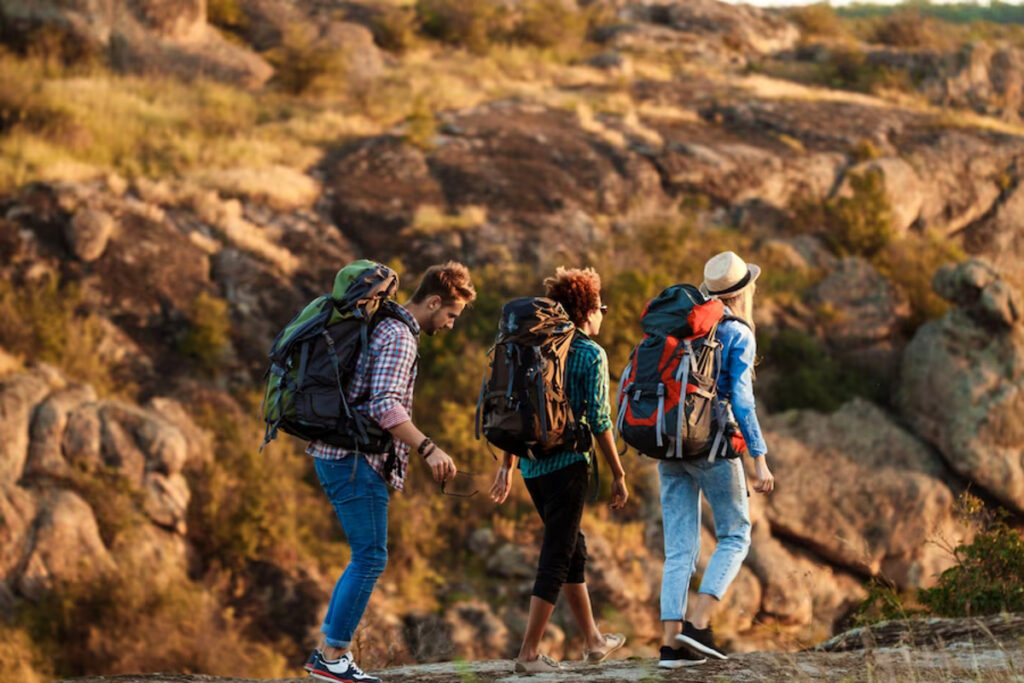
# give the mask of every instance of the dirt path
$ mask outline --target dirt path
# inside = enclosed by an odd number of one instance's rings
[[[765,682],[792,681],[862,681],[875,682],[906,681],[955,681],[1024,683],[1024,615],[990,617],[983,619],[930,619],[888,622],[842,634],[813,650],[795,653],[759,652],[735,655],[727,661],[711,661],[699,666],[672,671],[658,669],[654,659],[631,658],[594,665],[567,663],[563,673],[526,676],[514,675],[512,661],[458,662],[406,666],[376,672],[387,683],[509,683],[516,681],[535,683],[574,683],[582,681],[604,683],[699,681]],[[254,680],[182,674],[146,674],[67,679],[76,683],[248,683]],[[301,683],[311,679],[303,678],[264,680],[260,683]]]

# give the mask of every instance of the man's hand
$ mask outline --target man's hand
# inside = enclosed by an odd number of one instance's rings
[[[490,489],[490,496],[493,501],[499,504],[504,503],[510,493],[512,485],[511,480],[511,473],[508,467],[502,466],[498,470],[493,484]]]
[[[431,470],[434,480],[440,483],[454,478],[457,470],[456,466],[452,458],[439,447],[435,446],[433,452],[425,459],[426,463]]]
[[[775,480],[766,462],[766,457],[762,455],[755,458],[755,469],[757,481],[754,485],[754,490],[759,493],[766,494],[773,491]]]
[[[611,510],[618,510],[624,507],[628,499],[629,495],[625,480],[625,475],[621,475],[613,480],[611,492],[612,496],[612,500],[610,506]]]

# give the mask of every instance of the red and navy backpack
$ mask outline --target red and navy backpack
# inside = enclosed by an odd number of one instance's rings
[[[617,430],[625,442],[643,454],[658,459],[688,459],[734,457],[746,451],[746,445],[726,406],[715,407],[722,345],[716,338],[718,325],[725,320],[737,320],[747,325],[742,319],[725,315],[723,303],[710,299],[694,286],[683,284],[669,287],[647,304],[641,317],[644,337],[631,353],[619,384]]]

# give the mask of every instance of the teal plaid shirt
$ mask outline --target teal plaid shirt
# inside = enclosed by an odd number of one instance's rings
[[[598,435],[613,427],[609,402],[609,374],[607,356],[604,349],[582,332],[577,331],[571,345],[567,360],[566,380],[568,396],[574,415],[588,425],[593,435]],[[524,458],[520,459],[520,468],[524,479],[545,475],[581,461],[589,462],[589,454],[564,451],[534,462]]]

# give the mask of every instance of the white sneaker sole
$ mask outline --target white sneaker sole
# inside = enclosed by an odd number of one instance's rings
[[[659,668],[668,669],[675,669],[693,666],[697,666],[706,663],[708,659],[705,658],[697,660],[661,660],[657,663]]]
[[[682,634],[678,634],[675,639],[697,653],[721,660],[729,660],[728,656],[712,648],[706,646],[697,641]]]

